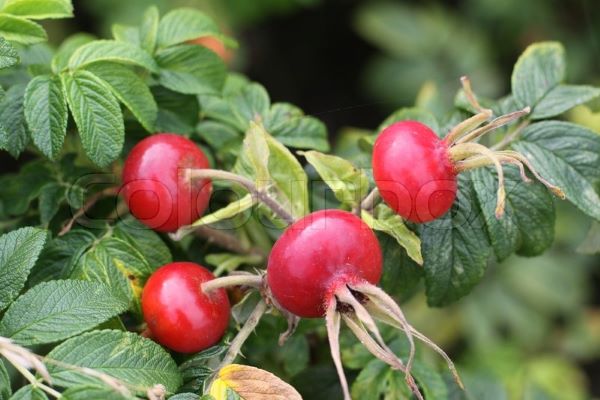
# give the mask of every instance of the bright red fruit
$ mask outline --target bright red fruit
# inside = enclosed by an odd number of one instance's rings
[[[301,317],[324,317],[327,304],[338,287],[351,283],[367,282],[375,284],[379,281],[382,271],[382,254],[377,238],[371,229],[360,219],[349,212],[338,210],[325,210],[315,212],[292,224],[276,242],[269,256],[267,272],[268,283],[273,295],[282,307]]]
[[[201,287],[202,283],[214,279],[213,274],[202,266],[189,262],[174,262],[161,267],[148,279],[142,294],[142,307],[144,318],[151,333],[151,337],[164,346],[175,351],[183,353],[191,353],[203,350],[217,343],[223,335],[227,328],[229,320],[230,306],[226,291],[222,289],[217,289],[205,295]]]
[[[422,123],[414,121],[402,121],[393,124],[383,130],[376,140],[373,151],[373,159],[372,163],[374,178],[381,195],[385,202],[401,216],[411,221],[419,223],[433,220],[445,214],[450,208],[455,200],[457,188],[457,174],[448,152],[448,144],[443,140],[439,139],[431,129]]]
[[[204,36],[190,41],[187,43],[200,45],[212,51],[218,55],[225,63],[229,63],[233,59],[233,55],[232,51],[225,46],[222,41],[212,36]]]
[[[190,224],[201,216],[207,207],[211,192],[211,184],[209,180],[191,179],[185,173],[190,169],[200,169],[209,167],[208,159],[195,143],[184,137],[175,134],[161,133],[146,138],[135,145],[125,161],[123,172],[123,184],[121,192],[132,214],[147,226],[158,231],[167,232],[175,231],[183,225]]]

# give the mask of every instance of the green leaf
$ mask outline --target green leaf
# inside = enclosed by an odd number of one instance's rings
[[[584,240],[577,249],[577,252],[584,254],[595,254],[600,252],[600,222],[594,221],[591,226]]]
[[[338,200],[343,204],[353,207],[359,205],[362,199],[367,195],[369,188],[369,181],[364,171],[355,167],[352,163],[340,157],[325,154],[315,151],[309,151],[301,153],[314,168],[322,179],[331,189]]]
[[[423,258],[421,252],[421,242],[418,236],[405,225],[401,217],[385,205],[381,204],[376,207],[374,215],[364,210],[360,213],[362,218],[372,229],[384,232],[393,237],[406,251],[410,258],[414,260],[418,265],[423,265]]]
[[[10,396],[11,398],[12,392],[10,378],[3,362],[0,358],[0,400],[8,400]]]
[[[30,275],[29,282],[30,286],[54,279],[63,279],[68,277],[81,256],[92,244],[97,239],[91,232],[79,229],[73,229],[64,235],[53,239],[46,245]]]
[[[178,394],[169,398],[169,400],[201,400],[201,398],[199,395],[192,393],[182,393]]]
[[[470,174],[462,173],[459,177],[459,189],[456,200],[451,210],[443,218],[423,225],[421,234],[422,250],[424,260],[426,292],[428,303],[432,306],[440,306],[451,303],[470,292],[483,276],[487,265],[487,261],[491,252],[488,242],[483,219],[476,200],[476,195],[472,187]]]
[[[264,124],[267,130],[278,140],[286,146],[298,148],[311,149],[324,152],[329,151],[329,146],[327,130],[326,126],[318,119],[310,116],[306,116],[301,109],[290,104],[284,103],[276,103],[271,106],[269,111],[264,118]]]
[[[512,92],[519,106],[524,107],[529,106],[534,109],[541,100],[564,79],[566,67],[564,49],[560,43],[556,42],[542,42],[530,45],[519,58],[514,67],[511,79]]]
[[[68,65],[71,70],[83,67],[94,62],[105,61],[140,66],[154,72],[158,71],[157,65],[150,55],[143,50],[129,43],[112,40],[96,40],[80,47],[73,53],[69,60]]]
[[[129,302],[122,297],[115,296],[108,286],[100,283],[76,280],[56,280],[37,285],[15,300],[7,310],[0,323],[0,332],[2,336],[7,337],[19,344],[27,346],[57,342],[89,330],[126,310]]]
[[[197,227],[195,226],[207,225],[227,219],[229,219],[245,211],[253,206],[255,202],[252,195],[248,194],[240,199],[231,203],[224,207],[219,209],[213,213],[205,215],[193,223],[192,226]]]
[[[14,47],[5,39],[2,37],[0,37],[0,69],[7,68],[17,64],[20,61],[18,53]]]
[[[49,158],[54,160],[60,153],[65,139],[68,117],[68,113],[67,104],[59,76],[40,75],[30,81],[25,92],[24,105],[25,118],[29,127],[34,144]]]
[[[56,214],[62,201],[65,199],[66,190],[64,186],[54,182],[50,182],[42,187],[39,198],[39,205],[38,205],[40,216],[40,221],[42,225],[47,226],[51,220]]]
[[[307,182],[306,173],[298,161],[287,148],[269,135],[262,126],[253,123],[245,136],[243,149],[234,168],[236,172],[255,180],[257,187],[262,188],[269,186],[271,195],[287,210],[295,217],[300,217],[309,212]]]
[[[168,247],[163,241],[160,236],[134,218],[130,216],[123,219],[116,224],[113,229],[113,235],[117,238],[121,239],[127,242],[141,253],[148,262],[151,268],[155,269],[168,263],[172,262],[172,258],[171,253]]]
[[[186,94],[219,94],[222,88],[226,75],[226,69],[225,65],[219,57],[211,51],[201,46],[193,45],[179,45],[161,50],[156,55],[156,60],[160,68],[159,75],[159,82],[164,86],[174,91]]]
[[[53,57],[51,64],[53,73],[58,73],[67,68],[68,68],[68,62],[73,53],[80,47],[93,41],[96,39],[94,36],[86,33],[77,33],[64,40]]]
[[[25,148],[29,142],[29,135],[26,122],[24,110],[24,104],[25,84],[18,84],[10,87],[0,102],[0,149],[5,149],[16,159]]]
[[[114,24],[112,27],[112,33],[115,40],[122,42],[128,43],[137,47],[141,47],[140,31],[137,27],[119,24]]]
[[[430,112],[424,109],[414,107],[412,108],[402,108],[396,111],[389,116],[381,123],[377,129],[377,134],[389,126],[396,122],[408,120],[412,120],[420,122],[428,126],[439,136],[441,136],[440,127],[436,117]]]
[[[56,347],[46,357],[68,364],[90,368],[117,378],[137,388],[142,387],[150,388],[158,383],[163,384],[168,392],[175,392],[182,382],[181,376],[171,356],[156,343],[149,339],[144,338],[134,333],[115,330],[102,330],[83,334],[67,340]],[[102,385],[100,381],[73,370],[64,368],[58,365],[50,364],[48,369],[56,385],[61,386],[83,385],[87,384],[95,386]],[[146,395],[141,389],[137,394]]]
[[[117,101],[106,84],[89,71],[80,70],[69,74],[65,73],[61,75],[66,92],[67,100],[80,134],[85,152],[95,164],[101,167],[106,166],[117,158],[121,152],[124,140],[124,125],[121,110]]]
[[[74,386],[69,388],[62,393],[61,400],[87,400],[91,399],[114,400],[134,400],[139,398],[130,396],[126,397],[112,389],[108,387],[103,388],[87,385],[82,385],[80,386]],[[174,397],[170,397],[171,400]]]
[[[167,13],[160,21],[157,38],[158,47],[162,48],[178,44],[204,36],[215,36],[220,37],[221,35],[217,26],[213,20],[205,14],[195,9],[189,8],[178,8]]]
[[[0,286],[2,289],[0,292],[0,310],[4,309],[13,301],[25,284],[28,274],[33,267],[44,245],[47,235],[46,231],[40,229],[29,227],[24,227],[0,236]]]
[[[258,254],[243,254],[221,253],[217,253],[211,254],[205,256],[206,263],[216,267],[213,273],[215,276],[219,276],[226,272],[231,272],[237,270],[242,265],[246,264],[251,266],[256,265],[264,261],[262,256]]]
[[[155,124],[158,110],[157,105],[146,83],[135,73],[129,68],[122,65],[106,62],[102,62],[87,66],[86,69],[108,84],[115,96],[127,107],[146,130],[153,133],[155,130]]]
[[[600,89],[591,86],[577,85],[566,85],[562,84],[556,86],[545,95],[535,107],[531,115],[531,119],[543,119],[559,115],[573,108],[578,105],[586,103],[591,100],[600,96]]]
[[[38,24],[24,18],[0,13],[0,36],[4,37],[7,40],[28,45],[42,42],[46,40],[47,38],[45,30]]]
[[[20,170],[18,174],[6,174],[0,178],[2,189],[0,192],[0,198],[3,202],[4,211],[10,215],[20,215],[27,212],[31,201],[35,199],[39,196],[44,185],[55,179],[49,165],[46,160],[39,159],[25,164]]]
[[[497,182],[497,175],[488,168],[483,168],[472,171],[473,184],[483,215],[488,235],[498,261],[502,261],[516,251],[521,255],[532,256],[539,255],[552,244],[554,237],[555,210],[552,197],[548,190],[540,183],[525,183],[521,180],[518,170],[514,167],[504,168],[506,193],[505,212],[502,218],[497,219],[495,215]]]
[[[417,290],[424,274],[424,268],[416,263],[408,256],[405,249],[399,245],[397,240],[385,233],[377,233],[383,256],[383,272],[380,283],[381,287],[388,293],[398,298],[402,301],[411,297]]]
[[[198,120],[199,111],[198,102],[196,96],[189,95],[178,93],[161,86],[153,86],[151,90],[158,106],[158,113],[156,123],[156,130],[159,132],[170,132],[182,134],[189,134],[195,131],[195,126]]]
[[[600,178],[600,170],[598,166],[600,162],[600,136],[592,131],[575,124],[558,121],[545,121],[530,125],[522,133],[519,141],[514,143],[513,147],[527,157],[543,177],[563,190],[567,198],[582,211],[595,219],[600,220],[600,199],[592,183]]]
[[[75,279],[82,279],[101,282],[110,286],[113,291],[131,302],[131,310],[140,312],[140,299],[143,287],[147,279],[154,270],[141,253],[124,240],[113,237],[107,237],[99,241],[80,258],[71,275]]]
[[[73,7],[70,0],[5,0],[4,4],[0,12],[19,16],[30,19],[43,19],[60,18],[73,17]]]
[[[159,18],[159,12],[157,6],[150,6],[145,12],[142,18],[142,23],[140,27],[140,31],[139,35],[141,40],[141,47],[150,54],[153,54],[156,46],[158,34]]]
[[[48,398],[44,392],[41,389],[32,387],[32,385],[28,385],[23,387],[13,394],[10,400],[48,400]]]
[[[266,116],[270,106],[270,99],[268,94],[262,85],[256,83],[252,83],[247,85],[240,91],[228,98],[229,105],[233,113],[236,117],[240,126],[243,127],[244,131],[248,129],[251,122],[259,122]]]

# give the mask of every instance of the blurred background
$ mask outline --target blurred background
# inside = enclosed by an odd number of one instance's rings
[[[232,68],[265,85],[274,101],[290,101],[326,123],[337,152],[352,151],[345,147],[349,137],[360,129],[374,129],[385,117],[398,108],[424,102],[441,112],[450,108],[462,74],[471,76],[476,92],[495,99],[509,92],[512,66],[527,44],[541,40],[560,40],[567,48],[568,82],[600,85],[600,6],[599,0],[459,0],[435,1],[278,0],[75,0],[75,19],[46,23],[52,43],[57,44],[73,32],[86,31],[109,38],[112,23],[137,24],[144,9],[154,3],[164,12],[178,6],[193,6],[210,13],[240,45],[233,55]],[[561,203],[557,220],[555,246],[543,256],[531,259],[513,257],[499,265],[491,265],[482,284],[470,296],[445,309],[428,309],[421,294],[406,300],[403,306],[413,324],[446,349],[458,360],[465,377],[481,390],[480,399],[554,399],[569,400],[600,398],[600,257],[588,254],[597,248],[599,232],[585,239],[591,223],[573,208]],[[299,336],[282,351],[275,350],[267,332],[276,332],[278,321],[267,319],[260,329],[266,334],[253,337],[248,362],[262,365],[292,381],[307,399],[334,398],[336,376],[326,351],[313,349],[311,335]],[[600,105],[579,106],[566,117],[600,131]],[[3,154],[0,162],[9,169],[17,164]],[[343,355],[349,366],[357,356],[349,350]],[[308,322],[300,328],[309,331],[318,326]],[[379,398],[378,394],[365,394],[365,398]]]

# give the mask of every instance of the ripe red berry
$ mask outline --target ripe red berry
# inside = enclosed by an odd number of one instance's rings
[[[211,192],[211,184],[209,180],[189,179],[186,173],[190,169],[209,168],[209,163],[205,155],[193,141],[175,134],[162,133],[153,135],[137,143],[131,151],[124,163],[122,193],[132,214],[143,223],[155,230],[165,232],[175,231],[183,225],[190,224],[203,214],[208,204]]]
[[[448,144],[443,140],[439,139],[431,129],[422,123],[414,121],[402,121],[393,124],[383,130],[376,140],[373,151],[373,159],[372,163],[374,178],[380,193],[385,202],[401,216],[411,221],[419,223],[433,220],[445,214],[451,207],[456,197],[457,185],[457,173],[448,152]]]
[[[212,51],[218,55],[225,63],[229,63],[233,59],[233,55],[232,51],[225,46],[222,41],[213,36],[204,36],[190,41],[187,43],[200,45]]]
[[[369,227],[360,219],[349,212],[338,210],[325,210],[315,212],[292,224],[276,242],[269,257],[267,272],[268,283],[273,295],[282,307],[301,317],[321,317],[325,315],[327,303],[338,287],[349,283],[368,282],[375,284],[379,281],[382,271],[382,254],[377,238]]]
[[[213,274],[202,266],[189,262],[174,262],[161,267],[148,279],[142,294],[142,307],[144,318],[153,339],[168,348],[181,353],[191,353],[203,350],[217,343],[223,335],[227,328],[229,320],[230,306],[226,291],[222,289],[216,289],[208,294],[203,293],[201,284],[214,278]]]

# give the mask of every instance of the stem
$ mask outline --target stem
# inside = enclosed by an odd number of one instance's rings
[[[468,134],[456,140],[454,144],[458,144],[473,141],[491,131],[499,128],[521,117],[530,113],[531,109],[530,107],[525,107],[524,109],[507,114],[501,116],[495,119],[488,124],[484,126],[474,130]]]
[[[250,274],[241,274],[237,275],[232,275],[218,278],[210,280],[205,282],[201,284],[202,291],[206,294],[217,289],[229,287],[234,286],[248,286],[252,287],[259,288],[263,285],[263,278],[264,277]]]
[[[243,345],[247,339],[257,326],[262,316],[267,311],[267,304],[262,300],[260,300],[246,321],[243,327],[233,339],[227,352],[216,371],[218,371],[222,368],[232,363],[240,352]]]
[[[213,179],[230,181],[238,184],[243,187],[257,199],[268,207],[280,218],[289,224],[293,223],[295,219],[281,204],[267,194],[264,190],[258,189],[254,182],[247,178],[230,172],[213,169],[195,169],[190,171],[190,177],[193,179]]]
[[[83,206],[83,207],[76,211],[71,219],[66,223],[58,234],[58,236],[62,236],[69,232],[75,222],[95,205],[101,198],[117,195],[121,187],[110,187],[96,193],[88,199],[88,200]]]
[[[380,197],[379,189],[376,186],[362,201],[360,205],[360,209],[369,211],[373,209],[375,205],[375,204]]]
[[[53,389],[39,381],[36,378],[29,370],[25,368],[15,359],[7,352],[3,352],[2,354],[6,360],[10,362],[17,371],[34,387],[36,387],[56,398],[60,398],[63,396],[59,392]]]
[[[474,108],[478,113],[483,113],[481,112],[489,111],[481,106],[476,97],[472,89],[470,80],[467,76],[463,76],[460,78],[463,90],[469,102]]]

